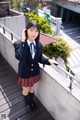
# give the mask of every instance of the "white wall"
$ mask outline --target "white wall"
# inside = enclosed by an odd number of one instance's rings
[[[0,23],[7,27],[9,29],[20,37],[22,36],[22,31],[25,27],[26,26],[25,21],[25,16],[23,15],[20,15],[11,17],[0,18]],[[26,19],[27,19],[27,18],[26,17]],[[16,23],[16,24],[15,25],[15,23]]]
[[[41,102],[46,108],[52,116],[53,116],[55,120],[80,120],[80,95],[80,91],[76,90],[73,88],[72,92],[71,94],[69,90],[68,89],[68,84],[66,80],[61,77],[62,76],[58,74],[55,70],[48,66],[46,66],[44,70],[42,68],[41,71],[41,80],[38,84],[35,92],[36,94],[36,95]],[[75,91],[78,96],[79,97],[79,101],[78,99],[76,99],[73,95]]]
[[[0,32],[0,52],[2,55],[8,62],[17,73],[18,67],[18,60],[15,59],[15,57],[14,48],[12,42],[5,36],[7,35],[3,36]]]
[[[49,112],[55,119],[56,120],[80,120],[80,90],[76,88],[74,88],[73,87],[72,92],[70,92],[68,87],[69,85],[68,81],[61,76],[60,74],[51,67],[49,66],[47,66],[43,69],[41,65],[41,80],[37,85],[35,92],[35,94],[38,98],[40,101],[45,107]],[[12,43],[9,39],[8,36],[2,34],[1,30],[0,33],[0,49],[1,53],[8,62],[13,68],[17,73],[18,62],[15,58],[14,48]]]

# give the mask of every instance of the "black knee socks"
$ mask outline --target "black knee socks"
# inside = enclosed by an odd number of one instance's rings
[[[34,101],[33,99],[34,97],[34,93],[29,92],[29,100],[33,107],[36,108],[37,108],[37,106]]]
[[[31,104],[30,103],[29,98],[29,94],[25,96],[26,95],[23,95],[25,104],[25,105],[28,111],[33,111],[33,108]]]
[[[29,95],[30,101],[33,101],[34,93],[29,92]]]
[[[23,95],[25,104],[26,107],[29,103],[29,95]]]

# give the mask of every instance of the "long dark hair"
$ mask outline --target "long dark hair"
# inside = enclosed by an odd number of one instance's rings
[[[36,39],[34,40],[39,41],[40,35],[40,28],[38,24],[35,20],[31,20],[33,21],[29,21],[26,27],[25,36],[26,34],[26,41],[28,37],[27,30],[32,27],[36,27],[38,31],[39,34],[38,35]]]

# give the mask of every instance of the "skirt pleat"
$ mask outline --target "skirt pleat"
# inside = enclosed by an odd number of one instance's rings
[[[17,80],[19,84],[20,85],[26,87],[31,87],[40,80],[40,75],[36,75],[36,76],[28,78],[29,79],[18,77],[17,76]]]

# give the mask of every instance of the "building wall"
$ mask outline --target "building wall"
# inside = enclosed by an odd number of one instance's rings
[[[63,22],[73,21],[78,22],[80,21],[80,8],[79,10],[80,6],[80,5],[72,5],[68,3],[55,2],[57,3],[52,3],[51,7],[52,5],[51,9],[51,13],[52,15],[57,17],[61,17]],[[54,11],[53,8],[55,8],[55,9]],[[55,6],[56,6],[57,7],[55,7]],[[55,13],[55,14],[54,15],[54,13]]]
[[[27,17],[26,17],[23,15],[17,15],[19,16],[15,16],[11,17],[13,16],[8,17],[0,18],[0,24],[4,25],[6,27],[14,33],[18,35],[20,37],[22,37],[22,30],[25,29],[26,25],[26,22],[24,21],[27,21]],[[16,23],[16,24],[15,25],[15,23]]]
[[[80,13],[80,2],[78,5],[78,2],[75,3],[64,1],[61,0],[61,1],[54,2],[54,0],[53,1],[53,5],[55,2],[55,4],[67,9],[71,10],[75,12]]]

